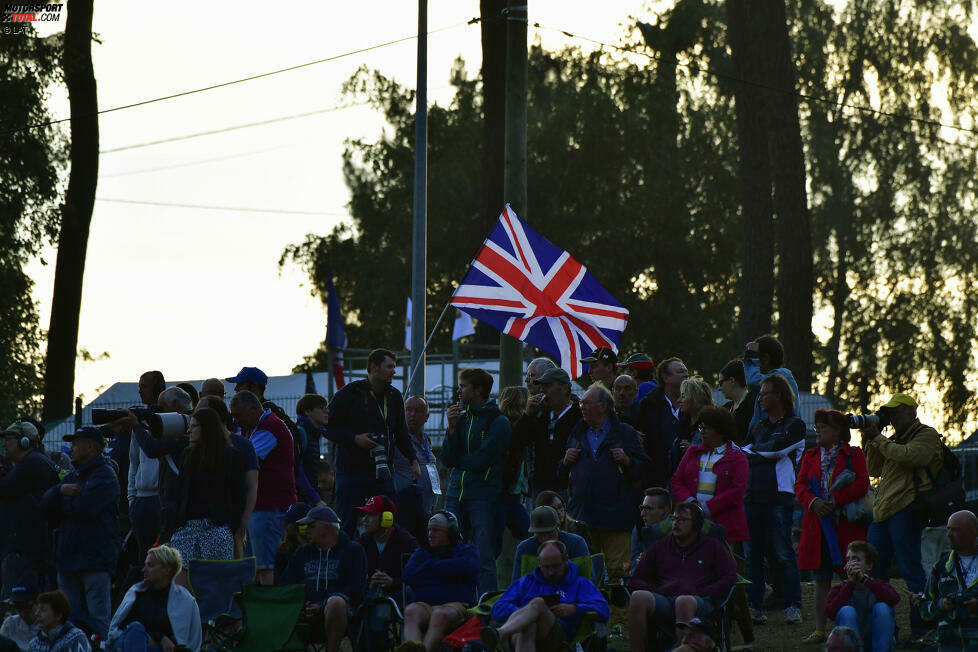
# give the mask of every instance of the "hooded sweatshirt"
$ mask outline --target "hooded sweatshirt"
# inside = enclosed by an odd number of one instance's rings
[[[337,595],[345,599],[349,608],[356,608],[362,600],[366,589],[367,580],[365,552],[360,544],[352,540],[341,530],[337,543],[331,548],[325,550],[311,543],[304,544],[296,550],[278,581],[279,585],[305,584],[307,601],[322,604],[330,597]]]
[[[580,622],[583,612],[596,612],[598,622],[606,622],[609,617],[609,607],[607,602],[592,582],[580,576],[578,566],[572,562],[568,562],[566,576],[557,584],[552,584],[545,579],[540,568],[522,577],[510,586],[492,607],[492,619],[504,622],[513,612],[529,603],[533,598],[549,595],[558,595],[559,603],[574,604],[577,608],[573,616],[567,619],[558,618],[568,634],[573,634]]]
[[[459,500],[497,500],[502,489],[502,478],[505,456],[509,443],[511,432],[510,422],[499,410],[494,400],[490,400],[479,407],[468,405],[453,429],[445,437],[440,456],[444,466],[460,471],[455,474],[459,479]]]

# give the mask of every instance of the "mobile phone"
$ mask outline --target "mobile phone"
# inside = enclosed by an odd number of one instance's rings
[[[560,597],[556,594],[549,594],[542,596],[545,603],[548,607],[554,606],[560,603]]]

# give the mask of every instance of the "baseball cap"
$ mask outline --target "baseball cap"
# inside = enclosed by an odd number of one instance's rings
[[[101,446],[105,446],[105,438],[103,432],[99,428],[91,426],[85,426],[78,429],[72,434],[63,436],[64,441],[70,442],[76,439],[87,439],[95,442]]]
[[[243,367],[236,376],[224,379],[230,383],[237,383],[246,382],[253,383],[265,386],[268,380],[267,376],[263,371],[256,367]]]
[[[708,622],[704,621],[697,617],[695,617],[685,622],[677,622],[675,627],[682,629],[690,629],[704,634],[716,642],[718,637],[715,628]]]
[[[14,603],[24,603],[33,600],[40,592],[37,586],[32,584],[24,584],[11,587],[10,597],[10,601]]]
[[[568,373],[560,367],[554,367],[544,372],[537,380],[538,383],[542,385],[554,382],[559,382],[570,385],[570,378]]]
[[[39,438],[39,434],[37,428],[31,423],[24,421],[16,421],[0,432],[0,436],[15,436],[19,438],[26,437],[33,439]]]
[[[300,502],[292,505],[282,514],[279,516],[286,522],[295,523],[306,516],[307,516],[311,508],[308,504]]]
[[[393,501],[386,497],[381,495],[371,497],[363,506],[356,507],[356,509],[367,513],[379,515],[386,511],[390,512],[396,516],[396,507]]]
[[[586,363],[592,363],[599,360],[616,364],[617,362],[617,354],[608,347],[598,347],[587,357],[581,359],[581,362]]]
[[[905,405],[910,407],[917,408],[918,404],[914,398],[904,393],[896,393],[891,397],[889,401],[881,406],[881,408],[895,408],[901,405]]]
[[[624,362],[616,364],[619,368],[626,367],[633,367],[642,370],[647,370],[654,367],[654,362],[649,356],[643,353],[637,353],[630,355]]]
[[[309,524],[316,521],[328,523],[332,523],[338,525],[340,524],[340,520],[334,511],[330,508],[326,506],[321,506],[310,509],[306,516],[295,522],[298,524]]]
[[[551,532],[559,527],[559,518],[557,513],[553,507],[544,505],[536,508],[531,512],[528,532],[533,533],[538,533]]]

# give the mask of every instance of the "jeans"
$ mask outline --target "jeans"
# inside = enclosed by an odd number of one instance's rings
[[[480,595],[488,591],[496,591],[497,587],[495,543],[497,529],[501,532],[501,527],[497,522],[496,516],[497,508],[493,501],[483,500],[471,500],[465,499],[458,504],[460,525],[469,543],[475,545],[478,551],[480,560],[480,568],[477,588]]]
[[[848,605],[841,608],[837,614],[835,620],[835,625],[850,627],[860,635],[864,643],[864,651],[869,652],[888,652],[893,649],[895,625],[893,608],[882,602],[877,602],[873,606],[869,621],[870,625],[870,631],[861,633],[858,626],[859,616],[855,608]]]
[[[111,614],[111,579],[109,573],[104,571],[91,571],[87,572],[58,572],[58,586],[67,596],[71,610],[71,620],[77,625],[82,626],[93,634],[99,635],[103,640],[107,639]]]
[[[750,535],[749,565],[748,565],[750,585],[748,593],[750,605],[757,609],[762,609],[765,589],[764,560],[767,547],[769,544],[773,549],[782,573],[782,598],[785,607],[801,605],[800,579],[791,539],[792,517],[792,505],[745,503],[745,509]]]
[[[141,565],[148,551],[153,545],[160,533],[160,505],[158,496],[151,496],[147,497],[137,497],[133,498],[129,511],[132,528],[136,538],[138,550],[137,562]]]
[[[383,495],[393,499],[395,495],[393,482],[389,479],[385,481],[377,480],[373,473],[337,471],[335,481],[335,499],[337,510],[337,514],[341,521],[341,528],[353,539],[357,539],[357,517],[362,513],[355,508],[364,505],[369,498],[375,495]]]
[[[119,651],[130,652],[156,652],[162,649],[157,646],[149,644],[149,636],[143,624],[137,621],[131,623],[124,629],[122,633],[109,647],[109,652],[115,652]]]
[[[878,560],[873,573],[874,577],[888,579],[891,562],[895,556],[901,574],[910,592],[919,593],[923,591],[925,584],[925,576],[921,563],[921,531],[914,526],[913,519],[909,508],[905,508],[884,521],[870,523],[866,540],[877,549]],[[915,637],[924,634],[927,628],[921,622],[918,610],[911,608],[910,613],[911,632]]]
[[[515,494],[501,495],[497,507],[497,525],[495,529],[494,550],[497,558],[502,550],[504,528],[509,528],[517,544],[529,537],[528,530],[530,523],[529,515],[520,501],[520,496]]]

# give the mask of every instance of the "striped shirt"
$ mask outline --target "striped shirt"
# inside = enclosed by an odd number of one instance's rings
[[[716,489],[716,475],[713,471],[714,463],[722,457],[727,449],[727,444],[711,450],[706,451],[700,456],[698,482],[696,498],[697,502],[701,505],[705,513],[709,514],[706,502],[714,497]]]

